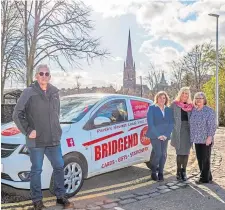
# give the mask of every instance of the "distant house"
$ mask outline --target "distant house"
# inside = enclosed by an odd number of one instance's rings
[[[2,104],[16,104],[22,92],[22,90],[18,89],[7,89],[9,90],[5,90],[4,93]]]

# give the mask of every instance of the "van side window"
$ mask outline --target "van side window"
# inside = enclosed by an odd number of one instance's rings
[[[117,99],[119,100],[114,100],[107,103],[102,106],[96,113],[96,117],[100,117],[99,116],[110,118],[112,123],[127,121],[128,117],[126,104],[125,100]]]
[[[122,99],[118,99],[106,103],[101,107],[99,108],[92,118],[91,122],[92,126],[91,124],[92,129],[96,127],[99,127],[108,126],[103,124],[104,125],[95,126],[94,123],[94,119],[96,119],[98,117],[103,117],[108,118],[110,122],[108,125],[116,123],[123,122],[128,120],[128,114],[126,105],[126,101]]]
[[[134,120],[144,118],[148,117],[147,116],[148,108],[150,105],[149,103],[142,101],[134,100],[130,100],[131,105],[134,117]]]

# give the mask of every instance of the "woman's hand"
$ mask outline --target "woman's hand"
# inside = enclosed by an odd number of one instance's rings
[[[162,135],[158,137],[159,140],[164,141],[166,140],[166,137]]]
[[[163,141],[163,136],[162,135],[158,137],[158,139]]]
[[[212,137],[210,135],[206,140],[206,145],[209,146],[212,142]]]
[[[164,141],[167,140],[167,137],[163,135],[164,139]]]

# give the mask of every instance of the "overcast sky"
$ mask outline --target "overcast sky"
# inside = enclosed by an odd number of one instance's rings
[[[64,73],[55,68],[53,72],[52,83],[59,88],[74,88],[75,78],[78,74],[82,77],[80,80],[82,87],[90,86],[105,86],[112,84],[118,89],[122,84],[123,63],[126,57],[127,42],[129,29],[130,27],[133,55],[134,60],[136,63],[136,68],[137,76],[146,75],[150,61],[165,71],[166,80],[169,80],[170,74],[168,63],[178,58],[191,49],[194,45],[203,43],[208,40],[215,41],[216,27],[216,18],[208,16],[209,13],[215,13],[220,14],[219,23],[219,44],[225,44],[225,0],[178,1],[128,0],[84,0],[84,3],[91,6],[93,10],[91,18],[95,24],[95,30],[92,36],[101,37],[102,48],[106,48],[110,51],[112,58],[106,59],[102,61],[96,60],[90,65],[86,65],[86,61],[81,61],[82,69],[73,68],[68,73]]]

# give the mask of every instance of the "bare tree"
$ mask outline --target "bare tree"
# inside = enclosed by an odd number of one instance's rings
[[[210,73],[210,70],[212,66],[212,64],[211,60],[208,55],[213,49],[212,44],[210,43],[205,43],[201,45],[196,45],[191,51],[184,56],[183,61],[183,69],[187,77],[192,77],[192,75],[194,80],[193,83],[195,91],[197,91],[201,90],[201,88],[204,82],[205,82],[205,78],[208,73]]]
[[[17,6],[24,24],[23,32],[24,38],[24,45],[26,68],[27,86],[32,82],[33,76],[33,69],[41,62],[46,62],[46,60],[52,61],[58,65],[62,70],[66,70],[65,64],[70,64],[70,66],[79,65],[78,60],[86,58],[88,62],[92,59],[98,57],[102,58],[108,54],[107,50],[100,49],[100,40],[97,38],[92,38],[91,33],[94,27],[89,18],[91,10],[81,2],[77,2],[74,0],[69,1],[63,0],[54,1],[48,0],[38,0],[34,1],[18,1]]]
[[[180,61],[172,61],[170,66],[172,71],[171,76],[172,76],[171,80],[173,84],[173,87],[176,91],[180,91],[179,90],[182,86],[182,82],[184,75],[183,65],[182,61],[178,60]]]
[[[162,71],[161,69],[157,69],[154,64],[150,63],[149,65],[149,69],[148,74],[144,79],[147,83],[149,86],[151,91],[150,92],[151,97],[153,98],[156,93],[158,92],[157,85],[160,81],[160,76],[161,78]]]
[[[18,81],[19,80],[23,80],[23,72],[25,64],[22,43],[22,37],[20,32],[21,22],[19,14],[14,1],[1,1],[1,99],[3,99],[4,94],[3,94],[5,86],[6,80],[10,78]]]

